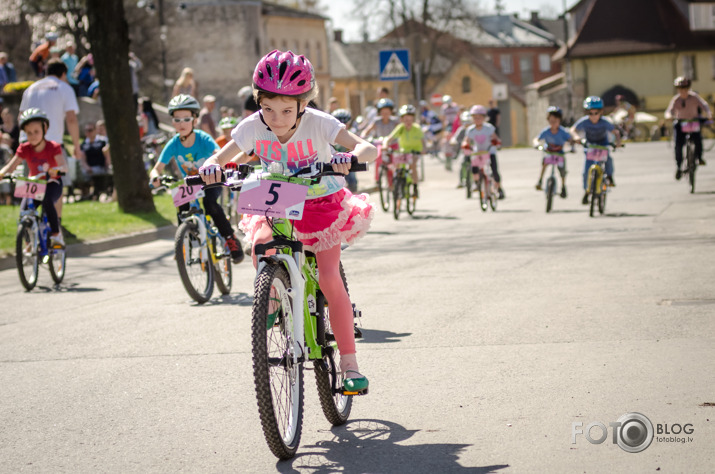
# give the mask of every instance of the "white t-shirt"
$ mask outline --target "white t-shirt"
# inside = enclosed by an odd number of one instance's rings
[[[231,132],[231,137],[240,149],[247,152],[252,149],[265,167],[274,162],[281,162],[288,170],[293,171],[306,167],[316,162],[330,163],[332,157],[330,145],[334,143],[336,136],[346,126],[331,115],[312,108],[306,108],[299,124],[293,135],[287,142],[282,144],[274,133],[268,130],[266,125],[261,120],[259,111],[241,121]],[[345,186],[345,178],[330,176],[322,178],[319,184],[311,186],[308,192],[308,199],[320,197],[335,193]]]
[[[46,134],[46,139],[62,144],[65,124],[65,115],[69,110],[79,114],[79,109],[76,97],[74,91],[70,85],[55,76],[48,76],[31,85],[23,94],[20,109],[21,112],[30,108],[35,107],[44,111],[47,115],[50,121],[50,125]]]
[[[479,130],[474,123],[468,127],[466,133],[466,137],[473,146],[474,151],[488,151],[491,147],[491,137],[495,132],[495,127],[485,121]],[[477,148],[474,148],[475,144]]]

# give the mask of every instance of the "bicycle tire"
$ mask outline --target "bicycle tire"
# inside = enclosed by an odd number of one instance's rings
[[[470,199],[472,195],[472,188],[473,182],[471,178],[470,167],[468,163],[464,162],[462,166],[462,182],[466,190],[466,195],[467,199]]]
[[[303,363],[293,364],[291,341],[296,341],[296,336],[293,332],[292,309],[286,313],[283,303],[290,305],[287,289],[291,287],[289,275],[281,264],[267,264],[256,278],[252,316],[252,354],[254,381],[260,420],[265,438],[271,452],[280,459],[289,459],[294,456],[300,443],[303,415]]]
[[[590,172],[590,187],[589,189],[591,196],[590,208],[589,213],[590,217],[594,217],[594,213],[597,200],[598,196],[597,191],[597,172],[595,168]]]
[[[599,196],[598,204],[598,208],[599,214],[604,214],[606,206],[606,202],[607,190],[605,189],[605,185],[604,185]]]
[[[490,182],[489,202],[489,206],[494,213],[497,209],[498,195],[498,186],[495,180],[491,177]]]
[[[314,361],[317,389],[322,410],[327,420],[334,426],[339,426],[347,423],[352,407],[352,396],[346,396],[341,393],[334,393],[333,386],[339,389],[342,381],[340,377],[340,355],[330,326],[327,302],[323,294],[319,291],[317,299],[318,316],[317,323],[318,332],[317,341],[325,350],[323,359]],[[345,289],[349,297],[349,291],[342,263],[340,263],[340,273]]]
[[[394,177],[393,182],[393,216],[395,220],[399,219],[400,210],[401,206],[402,195],[404,191],[404,182],[405,180],[401,173],[399,173]]]
[[[546,211],[547,213],[551,212],[552,208],[554,194],[555,184],[555,180],[552,176],[548,178],[546,185]]]
[[[690,139],[686,145],[687,160],[690,191],[691,194],[694,193],[695,187],[695,175],[697,164],[694,155],[694,145]]]
[[[50,274],[53,280],[56,284],[60,284],[62,282],[65,275],[66,265],[66,249],[49,249],[49,268]]]
[[[390,190],[389,183],[388,170],[386,166],[381,166],[379,171],[378,178],[378,189],[380,200],[381,207],[384,212],[389,212],[390,204],[390,196],[391,192]]]
[[[222,295],[227,295],[230,293],[232,284],[232,262],[230,257],[230,253],[226,247],[225,240],[218,237],[213,238],[212,246],[215,254],[214,271],[214,278],[216,286]]]
[[[416,210],[417,190],[417,183],[407,183],[406,186],[405,196],[406,202],[406,209],[409,215],[412,216]]]
[[[480,200],[480,205],[482,212],[486,212],[488,207],[487,198],[487,194],[488,192],[486,184],[487,179],[485,175],[480,170],[480,174],[478,184],[478,188]]]
[[[31,291],[36,285],[38,280],[40,256],[39,255],[39,238],[37,233],[32,231],[32,220],[26,219],[19,224],[16,236],[16,263],[21,284],[27,291]]]
[[[210,255],[205,262],[201,257],[202,249],[196,224],[190,221],[185,221],[178,227],[175,238],[175,255],[180,278],[184,287],[191,298],[200,304],[207,302],[212,295],[214,284],[213,265],[210,264]],[[208,248],[206,253],[208,257]]]

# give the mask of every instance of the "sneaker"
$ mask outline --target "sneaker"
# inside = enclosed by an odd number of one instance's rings
[[[231,254],[232,261],[234,264],[238,264],[242,262],[244,258],[244,253],[242,248],[236,237],[233,235],[226,238],[226,243],[229,250]]]
[[[344,373],[343,386],[343,395],[360,395],[368,393],[369,382],[367,378],[355,370],[348,370]],[[354,375],[353,377],[348,378],[347,374]]]
[[[538,192],[539,191],[543,190],[542,183],[542,181],[538,181],[535,187],[535,188]]]
[[[614,180],[612,176],[607,176],[606,181],[608,186],[613,187],[617,186],[616,185]]]
[[[676,172],[675,177],[676,180],[680,180],[682,176],[682,171],[679,167]]]
[[[503,188],[499,188],[498,191],[498,199],[503,200],[501,199],[505,199],[505,194],[502,189]]]
[[[65,248],[65,243],[63,239],[62,233],[58,233],[58,234],[50,236],[50,247],[56,249],[61,249]]]
[[[566,198],[567,196],[567,192],[565,186],[563,186],[561,190],[560,197],[562,198]]]
[[[699,165],[701,166],[705,166],[707,164],[705,160],[703,158],[699,158]]]
[[[590,193],[586,192],[583,197],[582,202],[583,205],[587,205],[589,202],[589,194]]]

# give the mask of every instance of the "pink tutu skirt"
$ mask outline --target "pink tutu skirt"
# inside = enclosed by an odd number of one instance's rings
[[[366,234],[374,215],[374,209],[367,194],[354,195],[348,190],[344,188],[339,191],[330,195],[305,201],[304,211],[302,220],[293,221],[296,237],[305,245],[305,249],[314,252],[320,252],[341,244],[351,244]],[[239,224],[239,229],[245,234],[247,239],[252,243],[255,232],[266,220],[265,216],[245,214]]]

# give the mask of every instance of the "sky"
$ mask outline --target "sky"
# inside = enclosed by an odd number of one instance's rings
[[[361,41],[361,24],[359,20],[351,19],[351,14],[355,0],[321,0],[326,9],[325,15],[332,19],[332,29],[344,29],[343,40],[347,42]],[[505,9],[504,13],[518,13],[521,18],[528,19],[532,10],[539,10],[542,17],[547,17],[547,13],[554,12],[554,17],[563,11],[565,2],[568,9],[576,4],[579,0],[500,0]],[[477,0],[481,7],[486,13],[494,13],[495,0]],[[379,35],[379,31],[370,30],[370,39],[374,41]]]

